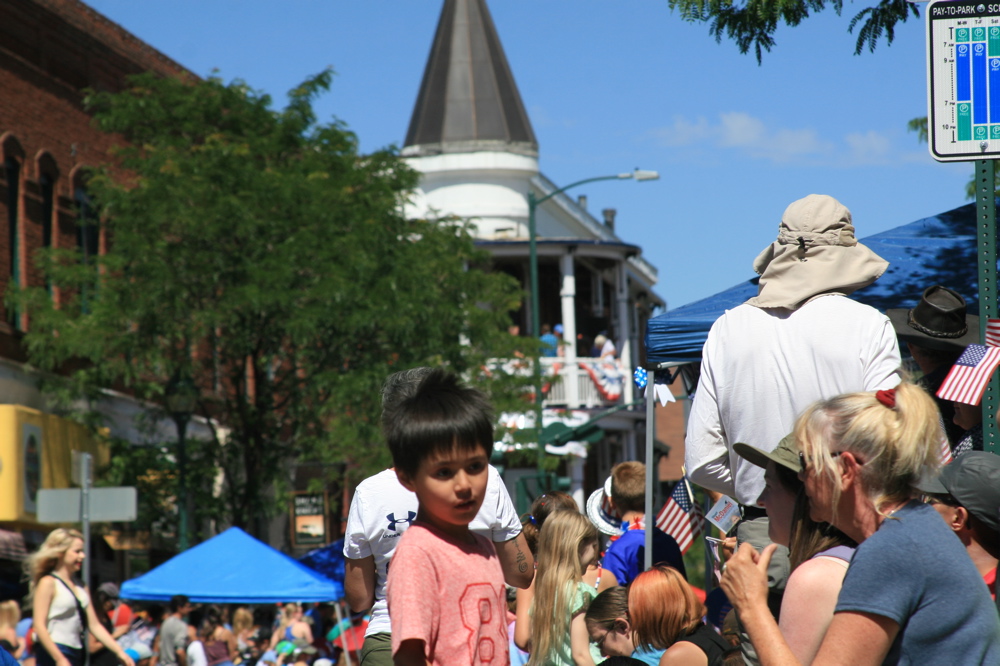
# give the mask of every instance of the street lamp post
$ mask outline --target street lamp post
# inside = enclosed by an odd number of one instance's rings
[[[187,550],[189,545],[187,478],[187,463],[186,440],[187,426],[193,414],[197,397],[197,389],[189,377],[179,372],[174,373],[165,390],[165,400],[167,409],[176,426],[178,439],[177,450],[178,480],[178,548],[181,553]]]
[[[577,186],[598,181],[633,179],[637,181],[659,180],[659,172],[636,169],[634,171],[612,175],[589,178],[574,182],[539,198],[529,189],[528,195],[529,257],[531,312],[531,336],[537,340],[540,336],[540,320],[537,247],[536,211],[538,206],[551,198]],[[538,467],[541,469],[545,454],[544,446],[541,441],[542,421],[542,378],[540,357],[536,356],[534,362],[534,379],[536,434]]]

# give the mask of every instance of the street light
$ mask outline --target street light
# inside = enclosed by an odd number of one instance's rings
[[[536,217],[536,210],[539,205],[547,200],[572,188],[585,184],[599,181],[632,179],[638,181],[658,180],[660,174],[656,171],[636,169],[634,171],[605,176],[589,178],[574,182],[539,198],[529,189],[528,196],[529,218],[529,254],[531,313],[531,336],[537,340],[540,336],[540,325]],[[536,356],[534,361],[535,403],[536,431],[538,435],[536,439],[538,448],[537,459],[539,468],[541,468],[545,453],[544,447],[541,441],[542,421],[542,396],[541,365],[540,358]]]
[[[181,553],[189,548],[187,480],[186,432],[188,423],[194,412],[198,395],[196,386],[186,374],[176,371],[168,382],[165,391],[165,401],[167,409],[176,426],[178,439],[177,453],[178,475],[178,509],[179,525],[178,548]]]

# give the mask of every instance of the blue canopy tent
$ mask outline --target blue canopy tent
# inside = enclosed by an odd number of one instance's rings
[[[120,594],[123,598],[137,600],[167,601],[174,595],[181,594],[198,603],[268,603],[288,601],[314,602],[333,601],[343,598],[343,585],[324,576],[234,527],[178,555],[151,571],[122,585]]]
[[[890,263],[889,270],[873,284],[852,294],[852,298],[884,311],[889,308],[912,307],[917,303],[924,288],[936,284],[941,284],[957,291],[965,297],[970,312],[978,312],[977,244],[975,234],[975,204],[970,204],[861,239],[863,243]],[[679,365],[699,362],[708,332],[715,320],[727,310],[742,303],[756,294],[758,279],[754,278],[712,296],[681,307],[649,320],[645,339],[647,368]],[[747,256],[747,266],[751,264],[753,256]],[[767,241],[762,241],[761,250]]]
[[[345,559],[343,553],[344,539],[342,538],[328,545],[312,550],[297,559],[300,563],[328,578],[343,584],[345,577]]]

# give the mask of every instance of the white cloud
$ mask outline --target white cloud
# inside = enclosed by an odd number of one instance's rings
[[[816,129],[807,127],[771,127],[763,120],[742,111],[731,111],[717,114],[716,118],[675,116],[669,124],[652,130],[650,134],[661,146],[673,148],[687,147],[689,152],[708,154],[721,151],[774,163],[815,164],[846,167],[901,162],[913,157],[898,151],[894,151],[890,138],[874,130],[854,132],[840,138],[823,137]]]
[[[678,146],[689,145],[702,142],[711,137],[712,131],[706,118],[700,117],[692,121],[680,116],[675,116],[672,124],[653,130],[652,135],[664,146]]]
[[[724,147],[742,147],[753,148],[762,144],[766,137],[766,129],[763,122],[745,113],[739,112],[720,113],[721,136],[718,143]]]
[[[863,133],[856,133],[848,134],[845,138],[855,162],[859,164],[877,164],[886,162],[890,155],[891,144],[888,138],[874,131],[870,131]]]

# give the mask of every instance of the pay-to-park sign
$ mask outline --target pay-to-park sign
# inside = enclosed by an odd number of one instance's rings
[[[966,161],[994,159],[1000,156],[1000,2],[948,1],[930,2],[927,9],[928,97],[928,145],[933,158],[942,161]]]

